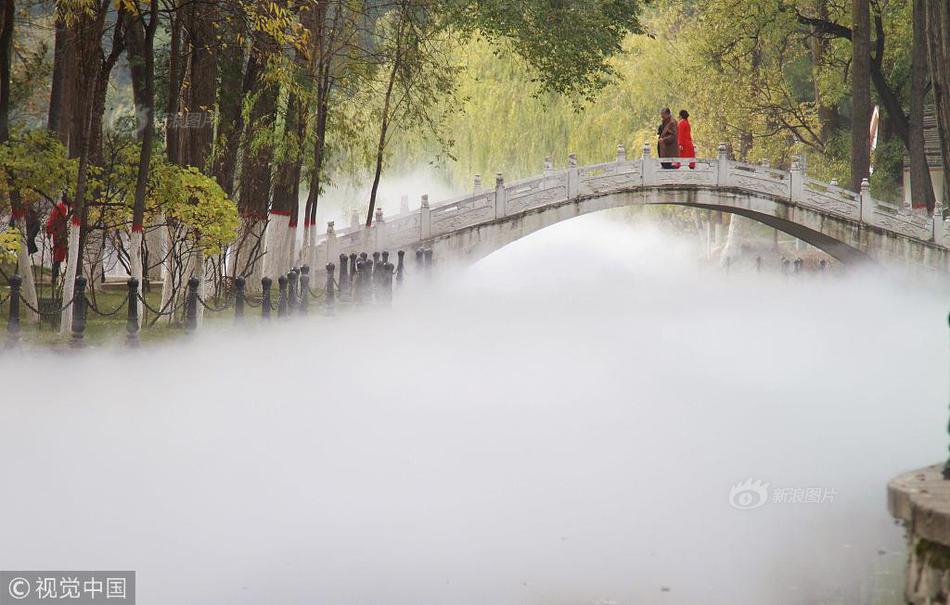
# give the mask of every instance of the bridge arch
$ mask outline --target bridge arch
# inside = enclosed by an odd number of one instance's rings
[[[337,258],[338,254],[432,247],[437,258],[473,261],[531,233],[567,219],[611,208],[639,205],[674,205],[723,211],[755,220],[801,239],[847,264],[874,262],[917,266],[950,273],[950,221],[944,221],[941,208],[932,216],[903,210],[872,199],[866,179],[859,194],[808,177],[797,163],[788,171],[730,161],[722,145],[717,159],[689,159],[672,168],[649,156],[649,146],[645,146],[642,159],[628,161],[621,145],[616,161],[579,167],[571,154],[567,170],[553,171],[548,161],[543,175],[506,184],[500,173],[493,189],[482,190],[477,180],[474,192],[431,207],[425,195],[418,210],[407,210],[386,221],[379,212],[372,227],[354,226],[336,233],[331,222],[325,239],[309,250],[308,260],[317,266]]]

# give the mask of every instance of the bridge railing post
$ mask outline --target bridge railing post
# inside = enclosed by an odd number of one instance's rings
[[[648,143],[644,143],[642,151],[641,164],[641,168],[642,182],[643,186],[652,186],[655,182],[655,164],[651,159],[651,145]]]
[[[720,143],[717,148],[717,187],[727,187],[730,185],[729,180],[729,165],[728,148],[725,143]]]
[[[933,218],[933,240],[936,244],[945,246],[946,247],[950,246],[950,241],[947,241],[946,234],[946,225],[943,216],[943,208],[942,204],[938,202],[935,206]]]
[[[861,198],[860,207],[861,221],[870,224],[872,220],[874,208],[874,203],[871,197],[869,180],[866,178],[861,181],[860,200]]]
[[[426,241],[431,238],[431,216],[428,195],[423,193],[421,200],[420,215],[420,224],[421,226],[420,241]]]
[[[568,188],[568,198],[570,199],[575,198],[578,194],[579,185],[578,180],[577,158],[575,153],[570,153],[568,157],[568,173],[567,171],[568,180],[567,184]]]
[[[494,214],[496,219],[502,218],[506,215],[507,197],[502,173],[497,173],[496,176],[495,197],[494,206]]]
[[[328,221],[327,223],[325,249],[325,259],[329,261],[335,258],[338,253],[339,245],[338,247],[337,237],[335,233],[335,221]]]
[[[386,226],[382,208],[376,208],[373,226],[374,234],[375,236],[373,249],[378,250],[383,250],[386,246]],[[328,257],[327,261],[331,261],[333,257]]]
[[[794,157],[790,171],[790,201],[794,203],[800,202],[803,198],[804,184],[804,172],[801,161],[799,157]]]
[[[475,173],[473,181],[473,193],[477,195],[482,192],[482,188],[481,175]]]

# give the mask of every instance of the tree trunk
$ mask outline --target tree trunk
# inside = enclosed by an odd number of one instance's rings
[[[140,295],[143,290],[143,283],[145,274],[142,262],[145,205],[149,172],[154,140],[154,37],[158,22],[158,3],[153,1],[149,9],[150,21],[145,24],[138,14],[130,16],[129,31],[129,53],[138,127],[140,131],[140,139],[141,145],[137,170],[136,188],[134,195],[130,244],[130,266],[132,278],[138,281]]]
[[[399,67],[399,54],[393,59],[393,65],[391,70],[384,101],[380,131],[376,154],[376,159],[373,184],[371,188],[368,211],[365,225],[367,228],[372,226],[379,184],[380,182],[389,123],[389,114],[392,94]]]
[[[852,0],[853,27],[852,54],[852,131],[851,186],[854,191],[860,191],[862,180],[869,176],[870,158],[869,132],[872,109],[871,104],[870,81],[870,19],[869,0]]]
[[[935,199],[925,150],[923,120],[928,70],[927,62],[926,17],[926,0],[913,0],[913,10],[912,75],[910,98],[910,115],[909,150],[911,197],[911,207],[917,209],[925,208],[929,213],[933,212]]]
[[[943,168],[943,207],[950,205],[950,67],[950,6],[950,0],[927,0],[926,26],[932,82],[934,93],[935,107],[941,147]]]

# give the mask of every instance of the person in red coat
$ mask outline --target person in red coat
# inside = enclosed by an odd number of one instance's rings
[[[61,200],[52,209],[46,223],[46,231],[52,241],[52,282],[55,283],[58,277],[60,266],[66,259],[68,248],[68,226],[67,222],[70,210],[70,205],[67,197],[64,195]]]
[[[688,119],[690,114],[684,109],[679,111],[679,119],[677,131],[679,150],[679,157],[684,158],[695,158],[695,149],[691,134],[691,127]],[[689,168],[694,169],[696,165],[695,162],[689,162]]]

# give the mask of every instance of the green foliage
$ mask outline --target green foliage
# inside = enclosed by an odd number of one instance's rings
[[[6,208],[10,207],[11,195],[18,195],[20,204],[27,206],[42,200],[53,202],[58,200],[62,192],[73,195],[77,170],[77,161],[68,159],[66,149],[57,139],[45,130],[15,133],[11,140],[0,146],[0,203]]]
[[[240,221],[236,205],[225,193],[214,178],[206,175],[193,167],[173,167],[164,183],[167,188],[165,198],[169,203],[165,208],[166,216],[190,227],[190,237],[194,238],[199,248],[207,255],[219,254],[223,246],[234,240],[237,234]]]
[[[532,82],[539,84],[542,91],[591,101],[604,86],[618,75],[610,60],[620,52],[623,43],[629,34],[642,32],[639,0],[525,0],[518,2],[507,0],[443,0],[442,8],[463,30],[479,32],[495,45],[496,57],[509,48],[519,55],[532,69]]]
[[[897,139],[892,139],[881,144],[875,149],[874,158],[875,169],[870,178],[871,192],[873,198],[896,203],[902,200],[901,187],[903,175],[904,145]]]

